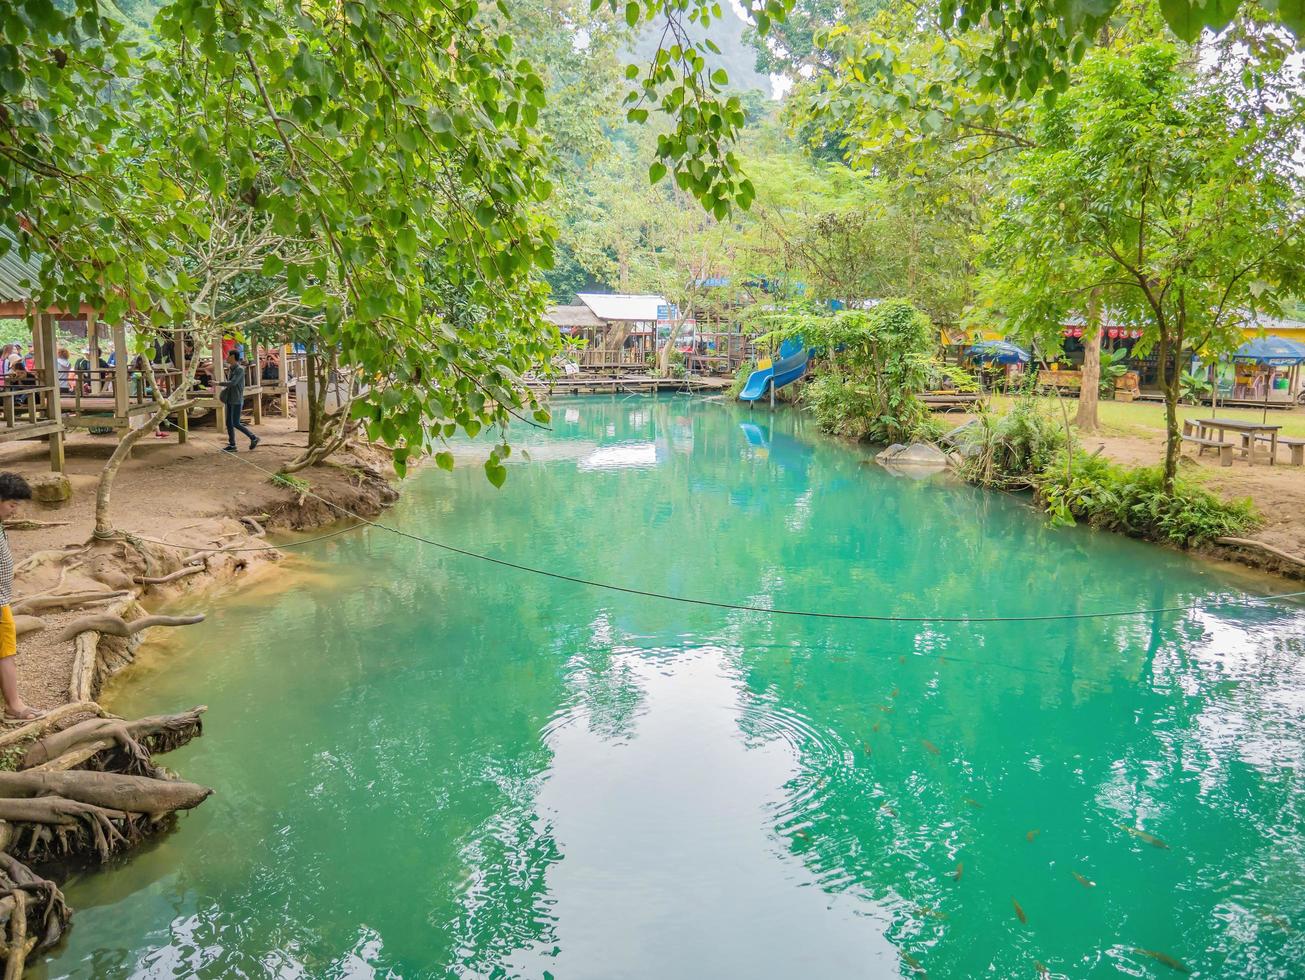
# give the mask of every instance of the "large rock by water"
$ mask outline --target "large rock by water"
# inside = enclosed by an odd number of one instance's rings
[[[884,465],[938,468],[945,468],[948,464],[948,456],[935,446],[925,443],[914,443],[909,445],[894,444],[881,451],[876,457],[876,461]]]

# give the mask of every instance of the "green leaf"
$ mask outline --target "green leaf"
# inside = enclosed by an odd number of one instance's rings
[[[1182,40],[1190,42],[1196,39],[1205,25],[1205,19],[1197,4],[1187,0],[1159,0],[1159,5],[1162,16],[1172,31]]]
[[[661,161],[654,161],[649,168],[649,180],[651,184],[655,184],[664,178],[667,172],[666,166]]]
[[[454,457],[451,452],[443,451],[435,454],[435,462],[439,468],[448,471],[454,470]]]
[[[501,488],[505,481],[507,476],[507,469],[498,462],[497,458],[492,457],[486,460],[484,467],[487,478],[492,485],[497,488]]]
[[[625,21],[629,27],[634,27],[639,21],[641,10],[639,3],[633,1],[627,3],[625,9]]]

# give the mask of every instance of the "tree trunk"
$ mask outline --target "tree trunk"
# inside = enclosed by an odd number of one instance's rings
[[[320,439],[321,417],[321,401],[318,390],[318,376],[319,372],[315,344],[310,343],[306,351],[307,385],[309,431],[308,442],[310,446],[314,444]]]
[[[692,306],[689,304],[681,317],[677,319],[671,330],[666,342],[659,354],[657,364],[657,375],[664,377],[669,375],[670,369],[670,360],[679,333],[685,322],[692,317]]]
[[[1102,331],[1100,289],[1093,289],[1089,297],[1087,324],[1084,333],[1084,360],[1082,368],[1082,380],[1076,419],[1076,425],[1081,433],[1097,432],[1098,426],[1098,405],[1099,397]]]
[[[95,514],[95,537],[102,538],[113,536],[113,529],[109,514],[113,481],[119,469],[130,453],[133,447],[144,437],[153,433],[172,409],[170,405],[164,403],[155,412],[144,426],[129,431],[119,442],[113,453],[101,471],[97,488]]]
[[[1175,355],[1172,369],[1170,363],[1170,345],[1167,337],[1162,337],[1158,368],[1159,378],[1165,400],[1166,416],[1166,446],[1163,477],[1163,491],[1168,496],[1172,496],[1175,488],[1178,462],[1181,450],[1181,434],[1178,422],[1177,408],[1179,399],[1180,387],[1177,365],[1179,358]]]

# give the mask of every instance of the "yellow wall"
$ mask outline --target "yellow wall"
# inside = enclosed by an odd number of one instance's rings
[[[1276,327],[1263,332],[1267,335],[1277,336],[1305,343],[1305,327]],[[1247,339],[1253,339],[1262,335],[1258,329],[1244,329],[1243,333]]]

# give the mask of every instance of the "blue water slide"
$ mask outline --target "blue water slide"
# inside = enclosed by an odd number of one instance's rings
[[[752,372],[739,396],[739,400],[753,402],[766,396],[772,381],[776,390],[796,381],[805,374],[809,358],[809,352],[798,338],[783,341],[779,351],[779,358],[768,365]]]

